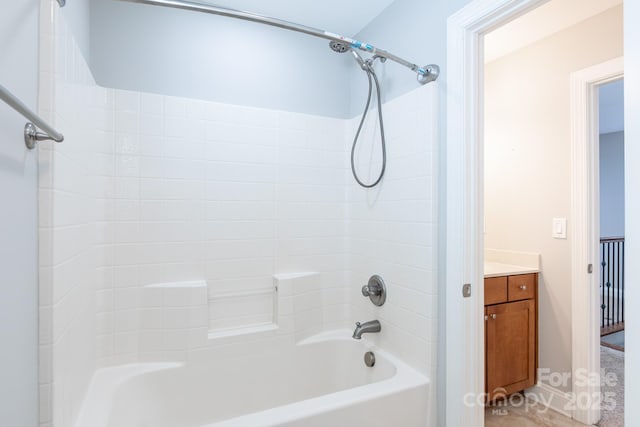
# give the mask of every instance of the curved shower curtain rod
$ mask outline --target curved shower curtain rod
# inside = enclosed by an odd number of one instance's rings
[[[346,43],[352,48],[368,52],[376,56],[389,59],[406,67],[417,73],[418,83],[425,84],[438,79],[439,68],[435,63],[421,67],[382,49],[377,48],[369,44],[347,37],[310,27],[275,18],[218,6],[178,0],[119,0],[124,1],[200,12],[235,18],[277,27],[317,37],[336,42]]]

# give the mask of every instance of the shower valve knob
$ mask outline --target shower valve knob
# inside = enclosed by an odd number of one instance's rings
[[[366,285],[362,287],[362,294],[363,296],[368,297],[372,295],[376,295],[380,293],[380,290],[378,289],[374,289],[370,287],[368,286],[370,285]]]
[[[383,305],[386,300],[386,287],[382,278],[378,275],[374,275],[368,281],[367,285],[363,286],[361,290],[363,296],[368,297],[374,305],[379,306]]]

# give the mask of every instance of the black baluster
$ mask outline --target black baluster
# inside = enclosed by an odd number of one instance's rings
[[[621,298],[622,312],[622,322],[624,322],[624,308],[625,294],[624,290],[625,276],[624,268],[625,264],[625,242],[623,239],[622,244],[622,267],[621,284],[622,294]]]
[[[616,264],[617,276],[615,282],[616,307],[615,316],[616,314],[616,324],[620,324],[620,297],[621,299],[620,287],[620,241],[616,241]]]
[[[601,292],[602,296],[601,301],[601,328],[604,328],[605,324],[605,289],[604,270],[606,263],[604,258],[605,254],[605,246],[604,242],[601,242]]]
[[[607,280],[606,284],[607,290],[607,317],[606,315],[607,321],[607,326],[611,326],[611,289],[610,291],[611,285],[611,246],[610,242],[607,242]]]

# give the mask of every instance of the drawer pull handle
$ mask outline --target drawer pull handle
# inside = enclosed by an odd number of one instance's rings
[[[488,320],[488,316],[486,314],[484,317],[485,322],[486,321]]]
[[[493,314],[490,315],[491,319],[495,320],[497,316],[494,312]]]
[[[520,289],[523,291],[525,291],[527,288],[527,286],[523,284],[524,285],[520,285],[519,288]]]

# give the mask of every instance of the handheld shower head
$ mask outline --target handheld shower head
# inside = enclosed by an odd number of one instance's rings
[[[351,52],[355,59],[358,63],[361,68],[366,71],[370,68],[369,67],[367,63],[358,52],[352,49]]]

